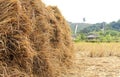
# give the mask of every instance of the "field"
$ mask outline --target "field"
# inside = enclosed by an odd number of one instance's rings
[[[120,54],[120,44],[118,43],[87,43],[84,42],[80,43],[75,43],[75,48],[78,53],[79,50],[80,56],[86,57],[84,56],[89,57],[103,57],[114,56],[118,56],[119,58]]]
[[[120,57],[119,59],[120,53],[120,44],[118,43],[87,43],[83,42],[81,43],[75,43],[75,48],[76,52],[74,60],[74,66],[71,72],[72,72],[72,73],[65,77],[120,77]]]

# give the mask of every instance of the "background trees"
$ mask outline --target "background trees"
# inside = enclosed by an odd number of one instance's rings
[[[116,23],[115,21],[108,23],[103,22],[101,23],[92,24],[84,23],[71,23],[73,22],[69,23],[72,31],[73,36],[74,34],[74,26],[77,24],[78,24],[79,28],[78,26],[77,35],[77,36],[76,40],[79,41],[77,40],[81,41],[85,41],[88,39],[86,37],[92,33],[92,34],[96,34],[100,36],[99,37],[97,41],[106,42],[115,42],[116,40],[116,42],[120,41],[120,21],[119,19]],[[102,24],[104,23],[104,25]]]

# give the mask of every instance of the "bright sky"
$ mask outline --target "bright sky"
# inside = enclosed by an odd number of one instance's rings
[[[85,17],[86,19],[86,23],[92,23],[103,22],[103,21],[107,22],[116,21],[120,19],[120,0],[42,0],[45,4],[49,5],[53,5],[58,6],[58,7],[60,10],[62,14],[65,18],[67,20],[73,22],[81,22],[79,23],[83,22],[83,18]]]

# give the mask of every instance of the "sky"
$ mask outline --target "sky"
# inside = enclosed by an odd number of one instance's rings
[[[86,20],[86,23],[95,23],[104,22],[104,21],[108,23],[114,21],[116,21],[120,19],[120,0],[42,0],[46,5],[50,5],[57,6],[60,10],[65,19],[71,22],[77,23],[81,23],[83,22],[83,18],[87,19]]]

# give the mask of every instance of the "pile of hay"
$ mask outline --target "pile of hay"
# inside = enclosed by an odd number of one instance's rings
[[[57,7],[53,7],[49,6],[47,7],[40,1],[42,0],[0,0],[0,77],[64,77],[64,73],[67,72],[66,69],[70,69],[71,61],[73,53],[73,43],[72,45],[70,30],[68,25],[63,17]]]

